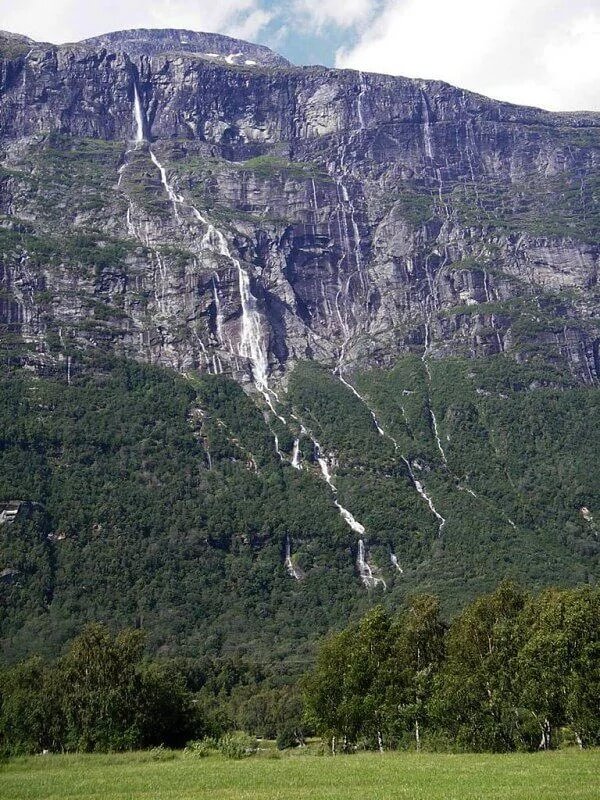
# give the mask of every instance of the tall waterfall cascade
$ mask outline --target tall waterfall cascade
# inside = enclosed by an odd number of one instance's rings
[[[236,268],[238,275],[238,284],[242,311],[239,356],[250,360],[253,382],[274,412],[272,397],[268,385],[268,357],[261,317],[257,307],[257,301],[251,290],[251,281],[249,273],[242,265],[241,261],[233,256],[225,237],[194,205],[186,203],[184,197],[176,191],[168,179],[165,167],[161,163],[153,150],[149,147],[149,154],[152,162],[160,174],[161,182],[172,205],[175,217],[179,222],[181,210],[187,208],[191,211],[196,221],[207,227],[201,241],[202,248],[211,251],[228,259]],[[134,80],[134,98],[133,111],[136,134],[136,143],[147,142],[147,125],[137,84]],[[217,328],[220,336],[222,320],[218,318]],[[217,284],[213,281],[213,292],[218,293]],[[134,230],[133,225],[128,216],[128,227]],[[217,314],[221,310],[217,304]]]
[[[134,82],[134,119],[136,132],[135,141],[139,143],[146,141],[145,128],[145,117],[142,108],[141,101],[136,80]]]

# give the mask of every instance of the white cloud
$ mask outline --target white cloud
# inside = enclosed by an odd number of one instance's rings
[[[244,40],[253,41],[257,38],[258,34],[273,18],[273,14],[261,9],[255,9],[237,23],[230,24],[227,29],[227,34]]]
[[[73,41],[111,31],[136,27],[185,28],[200,31],[209,31],[254,38],[272,16],[261,8],[260,0],[148,0],[144,2],[137,0],[88,0],[23,0],[17,3],[12,0],[0,0],[0,19],[2,28],[27,35],[37,40],[58,43]]]
[[[333,24],[342,28],[349,28],[366,19],[372,12],[378,3],[374,0],[295,0],[293,7],[294,11],[307,20],[318,31],[328,24]]]
[[[558,110],[581,109],[600,109],[600,13],[596,0],[453,0],[387,0],[385,7],[354,47],[337,51],[336,66],[424,78],[440,79],[500,99]]]

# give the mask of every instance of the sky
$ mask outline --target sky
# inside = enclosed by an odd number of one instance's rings
[[[62,43],[125,28],[142,27],[168,27],[217,32],[265,44],[298,64],[317,64],[418,78],[439,79],[498,99],[556,110],[600,110],[600,0],[143,0],[0,0],[0,28],[28,35],[34,39]]]

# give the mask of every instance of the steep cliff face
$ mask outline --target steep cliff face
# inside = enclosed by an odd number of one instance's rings
[[[3,323],[49,361],[53,333],[81,348],[104,341],[125,354],[173,366],[178,370],[211,369],[249,377],[264,353],[269,380],[277,381],[299,359],[312,358],[331,365],[391,364],[402,351],[479,356],[504,351],[521,360],[541,355],[552,363],[567,362],[575,376],[590,383],[598,379],[598,323],[595,317],[598,263],[600,116],[591,114],[555,114],[498,103],[444,84],[315,68],[294,68],[268,50],[219,37],[178,31],[134,32],[107,35],[72,46],[52,47],[12,41],[13,50],[0,66],[1,207],[10,252],[3,265]],[[36,243],[54,236],[52,264],[35,256]],[[242,283],[248,284],[252,320],[244,310]],[[66,243],[87,236],[85,254]],[[94,309],[94,331],[86,330],[90,308]],[[14,57],[15,46],[29,49]]]

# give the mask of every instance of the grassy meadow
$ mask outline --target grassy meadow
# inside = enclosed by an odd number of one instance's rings
[[[106,755],[51,755],[14,759],[0,767],[0,796],[5,800],[201,800],[357,800],[391,800],[398,797],[413,800],[525,800],[595,800],[599,797],[600,752],[596,750],[504,755],[470,754],[461,755],[388,753],[384,754],[364,753],[349,756],[321,757],[297,752],[276,757],[254,757],[239,761],[226,760],[218,755],[196,760],[178,753],[161,753],[158,758],[150,752]]]

